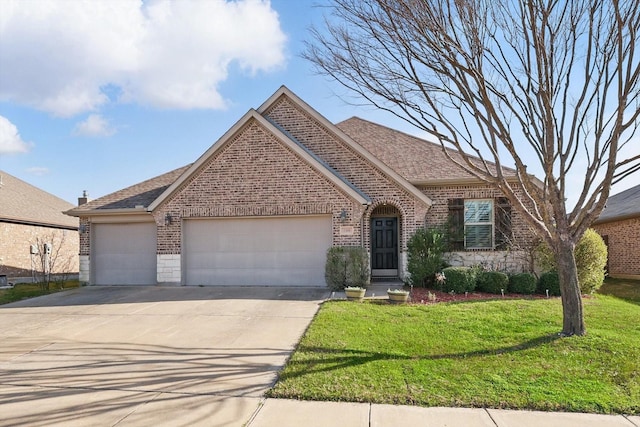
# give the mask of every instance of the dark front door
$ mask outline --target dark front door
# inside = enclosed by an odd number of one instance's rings
[[[372,276],[398,276],[398,218],[373,218],[371,226],[372,246]]]

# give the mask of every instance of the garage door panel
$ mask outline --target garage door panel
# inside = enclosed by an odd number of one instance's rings
[[[289,217],[200,220],[186,220],[184,226],[185,254],[184,252],[185,282],[189,285],[324,285],[324,267],[327,249],[331,246],[331,217]]]
[[[154,223],[132,223],[128,224],[93,224],[92,255],[93,283],[99,285],[148,285],[156,283],[156,228]]]

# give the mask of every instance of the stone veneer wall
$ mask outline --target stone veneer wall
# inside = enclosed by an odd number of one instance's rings
[[[602,237],[607,236],[608,244],[608,257],[609,275],[614,277],[640,279],[640,250],[638,246],[640,239],[640,217],[622,220],[593,225],[593,227]]]

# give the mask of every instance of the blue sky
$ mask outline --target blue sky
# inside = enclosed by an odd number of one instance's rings
[[[86,1],[76,0],[0,0],[0,169],[74,204],[84,189],[95,198],[193,162],[251,108],[257,108],[283,83],[332,122],[339,122],[354,115],[411,133],[416,132],[398,119],[369,107],[349,106],[335,94],[345,94],[338,84],[314,73],[311,64],[299,57],[312,24],[322,26],[323,0],[249,0],[230,3],[215,1],[174,2],[163,0]],[[614,189],[614,194],[634,184],[633,179]]]
[[[355,109],[334,95],[343,92],[338,85],[314,74],[311,65],[299,57],[311,23],[321,24],[324,11],[318,1],[295,0],[249,1],[235,4],[216,2],[167,3],[163,1],[87,2],[62,0],[14,2],[2,0],[0,4],[0,52],[0,110],[0,169],[72,203],[86,190],[93,199],[193,162],[251,108],[256,108],[283,84],[287,86],[331,121],[337,122],[355,115],[400,127],[402,123],[366,107]],[[144,15],[140,10],[152,6],[158,9]],[[126,11],[94,6],[110,4]],[[147,55],[140,53],[143,48],[157,52]]]

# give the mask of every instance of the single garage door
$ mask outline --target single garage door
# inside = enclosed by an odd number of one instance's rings
[[[307,217],[234,218],[226,219],[200,219],[184,220],[184,238],[185,284],[190,285],[269,285],[292,286],[316,286],[325,284],[324,271],[327,250],[331,245],[332,233],[330,216],[312,216]]]
[[[150,285],[156,283],[156,227],[154,223],[128,223],[126,224],[93,224],[92,255],[94,285]]]

